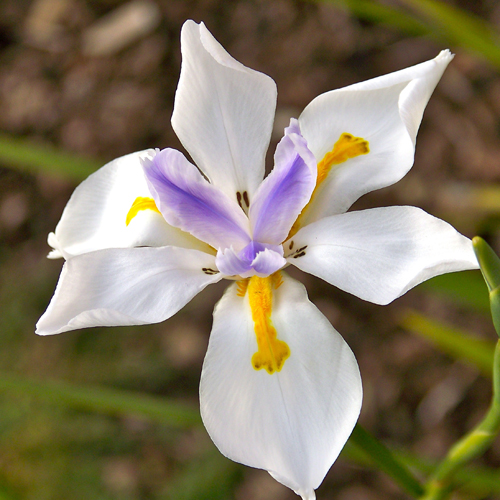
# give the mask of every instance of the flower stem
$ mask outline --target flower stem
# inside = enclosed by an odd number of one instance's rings
[[[465,464],[474,458],[481,455],[486,449],[490,447],[500,430],[500,340],[496,344],[493,372],[493,396],[491,405],[485,417],[474,429],[455,444],[450,450],[448,454],[438,467],[426,485],[426,491],[420,500],[443,500],[447,498],[451,492],[451,480],[453,473]]]

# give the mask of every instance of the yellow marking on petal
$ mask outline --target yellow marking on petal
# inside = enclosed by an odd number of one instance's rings
[[[278,272],[270,276],[265,278],[254,276],[244,282],[238,282],[238,295],[240,291],[240,283],[246,283],[246,293],[248,293],[249,302],[257,341],[258,351],[253,354],[251,361],[255,371],[264,368],[270,375],[281,370],[286,360],[290,355],[290,350],[287,344],[283,341],[277,339],[277,332],[272,323],[271,316],[272,310],[273,290],[277,289],[283,283],[281,274]]]
[[[337,165],[355,157],[369,153],[369,142],[360,137],[355,137],[351,134],[347,133],[343,133],[333,147],[332,151],[328,152],[318,164],[318,175],[316,184],[316,188],[325,180],[333,165]]]
[[[297,218],[292,227],[286,239],[288,239],[295,235],[301,226],[301,219],[313,200],[323,182],[327,177],[333,166],[343,163],[349,159],[369,153],[369,145],[368,141],[360,137],[356,137],[348,133],[342,133],[340,137],[334,145],[333,149],[324,156],[317,166],[317,178],[316,185],[309,201]]]
[[[247,294],[246,293],[248,286],[249,279],[242,279],[244,280],[237,281],[237,296],[242,297],[243,297]]]
[[[161,214],[152,198],[142,197],[137,197],[133,203],[126,217],[126,225],[128,226],[132,219],[137,215],[139,211],[146,210],[152,210],[160,214]]]

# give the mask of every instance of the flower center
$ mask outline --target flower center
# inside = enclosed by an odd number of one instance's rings
[[[280,273],[277,272],[266,278],[261,278],[254,276],[248,279],[238,282],[238,295],[243,298],[247,293],[254,325],[255,335],[257,339],[257,351],[252,357],[252,366],[257,370],[265,369],[270,375],[281,370],[286,361],[290,356],[290,349],[286,343],[278,339],[276,330],[271,320],[271,315],[273,304],[273,290],[279,288],[283,282]]]

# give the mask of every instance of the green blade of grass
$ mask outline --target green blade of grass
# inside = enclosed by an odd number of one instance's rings
[[[500,487],[499,474],[498,470],[489,468],[482,466],[471,466],[469,467],[462,467],[459,471],[454,473],[453,478],[455,486],[460,486],[460,489],[477,498],[486,498],[488,495],[500,493]],[[430,474],[435,470],[437,463],[427,459],[404,452],[398,452],[394,454],[408,466],[418,471],[423,474]]]
[[[435,293],[447,297],[459,304],[488,315],[490,314],[490,306],[487,288],[481,274],[477,271],[465,271],[457,273],[450,273],[437,276],[419,285],[420,289]]]
[[[201,424],[201,418],[198,410],[187,405],[164,398],[122,390],[88,386],[80,386],[59,381],[35,380],[30,378],[12,374],[0,373],[0,391],[39,397],[57,404],[62,404],[84,410],[114,415],[132,414],[145,417],[168,426],[180,428],[187,428]]]
[[[26,139],[13,137],[2,133],[0,136],[0,163],[6,166],[16,168],[25,171],[37,173],[46,173],[66,179],[76,181],[81,181],[102,166],[104,162],[85,158],[77,155],[64,152],[46,144],[38,144]]]
[[[453,357],[464,361],[476,367],[480,372],[491,378],[493,371],[493,366],[495,343],[473,337],[469,334],[460,330],[429,318],[413,310],[407,310],[402,316],[399,322],[400,326],[429,340],[444,352]]]
[[[449,4],[434,0],[400,0],[421,17],[426,23],[437,35],[455,45],[471,51],[478,55],[482,56],[498,68],[500,68],[500,35],[490,24],[470,12],[466,12]]]
[[[329,3],[348,11],[357,17],[364,20],[396,28],[410,35],[419,36],[429,33],[429,30],[424,23],[408,13],[403,12],[399,9],[391,6],[375,2],[372,0],[320,0],[324,3]]]
[[[376,466],[387,474],[401,487],[408,493],[415,497],[421,496],[424,492],[423,486],[420,483],[413,475],[403,462],[398,459],[390,450],[367,431],[358,423],[354,429],[349,440],[350,443],[363,452],[370,460]]]
[[[84,387],[64,382],[36,380],[14,374],[0,373],[0,392],[18,394],[41,398],[55,404],[60,404],[83,410],[113,415],[135,415],[144,417],[163,425],[181,429],[202,424],[198,410],[181,403],[158,397],[128,391],[97,387]],[[408,464],[413,466],[413,462],[402,459],[358,425],[354,431],[344,455],[357,463],[378,467],[387,473],[410,494],[416,494],[420,489],[420,484],[408,469]],[[194,478],[207,478],[216,486],[222,474],[231,483],[238,480],[238,466],[223,458],[219,463],[213,466],[193,466],[180,473],[166,498],[174,498],[175,492],[182,490],[185,482],[189,482]],[[485,478],[478,473],[475,483],[470,485],[471,489],[482,491],[491,488],[490,474],[484,473]],[[212,498],[210,492],[219,492],[224,496],[225,487],[221,489],[215,487],[204,490],[207,498]],[[201,490],[192,487],[186,498],[197,498]],[[424,463],[422,459],[414,458],[420,464]],[[428,471],[430,465],[427,469],[422,465],[423,471]]]
[[[235,484],[241,479],[242,466],[226,458],[216,451],[215,446],[211,451],[198,459],[191,462],[180,472],[175,476],[170,484],[166,497],[167,500],[230,500],[235,496],[232,494]]]
[[[358,18],[379,24],[393,27],[411,36],[431,36],[440,42],[468,50],[484,58],[500,69],[500,36],[492,25],[471,13],[436,0],[400,0],[412,12],[371,0],[316,0],[329,3],[349,11]]]

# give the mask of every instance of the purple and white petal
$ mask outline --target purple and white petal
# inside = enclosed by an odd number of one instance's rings
[[[172,120],[172,125],[177,135],[195,162],[214,185],[221,189],[232,199],[236,199],[236,192],[247,192],[251,198],[264,176],[264,163],[273,125],[277,91],[274,81],[266,75],[247,68],[231,57],[209,32],[203,23],[198,24],[188,20],[183,27],[181,35],[182,64]]]
[[[292,238],[295,248],[304,248],[301,256],[290,255],[287,261],[303,271],[319,277],[341,289],[373,303],[384,305],[389,303],[423,281],[444,273],[479,268],[470,240],[456,231],[451,225],[428,214],[419,208],[407,206],[396,206],[365,210],[328,217],[303,228]]]
[[[85,253],[108,248],[121,248],[139,246],[162,246],[169,245],[197,249],[203,251],[210,251],[208,246],[187,233],[168,225],[162,216],[153,210],[142,210],[127,224],[127,215],[137,197],[152,198],[142,168],[143,161],[151,160],[156,154],[155,150],[151,149],[130,154],[113,160],[91,175],[77,187],[66,206],[54,233],[49,234],[49,243],[55,250],[48,256],[52,258],[63,257],[68,258]]]
[[[242,276],[252,269],[252,262],[246,259],[242,259],[239,254],[231,247],[223,249],[220,249],[216,255],[215,262],[218,270],[225,276]]]
[[[243,211],[236,202],[229,198],[220,190],[206,181],[196,167],[192,164],[179,152],[173,149],[164,149],[143,167],[149,188],[160,211],[168,223],[185,231],[215,248],[227,248],[232,245],[238,250],[250,242],[248,219]]]
[[[134,248],[101,250],[74,257],[65,262],[55,293],[46,311],[37,324],[36,334],[43,335],[55,334],[76,329],[97,326],[139,325],[161,322],[172,316],[208,285],[219,281],[223,277],[216,272],[214,256],[198,251],[171,247],[159,248]]]
[[[273,245],[263,244],[252,241],[245,247],[240,252],[236,253],[232,247],[227,249],[219,250],[216,257],[216,265],[220,272],[227,276],[239,276],[246,278],[255,275],[262,277],[266,277],[280,269],[288,263],[283,256],[283,247],[280,245]]]
[[[285,129],[285,135],[277,146],[275,157],[275,167],[262,183],[250,205],[249,216],[253,239],[262,242],[276,245],[283,242],[301,211],[308,202],[315,187],[317,172],[315,157],[308,148],[305,139],[301,136],[297,121],[292,119],[291,126]]]
[[[287,262],[283,255],[283,250],[281,246],[279,247],[280,251],[268,248],[258,253],[252,263],[252,266],[257,276],[262,277],[266,277],[274,273],[285,266]]]

